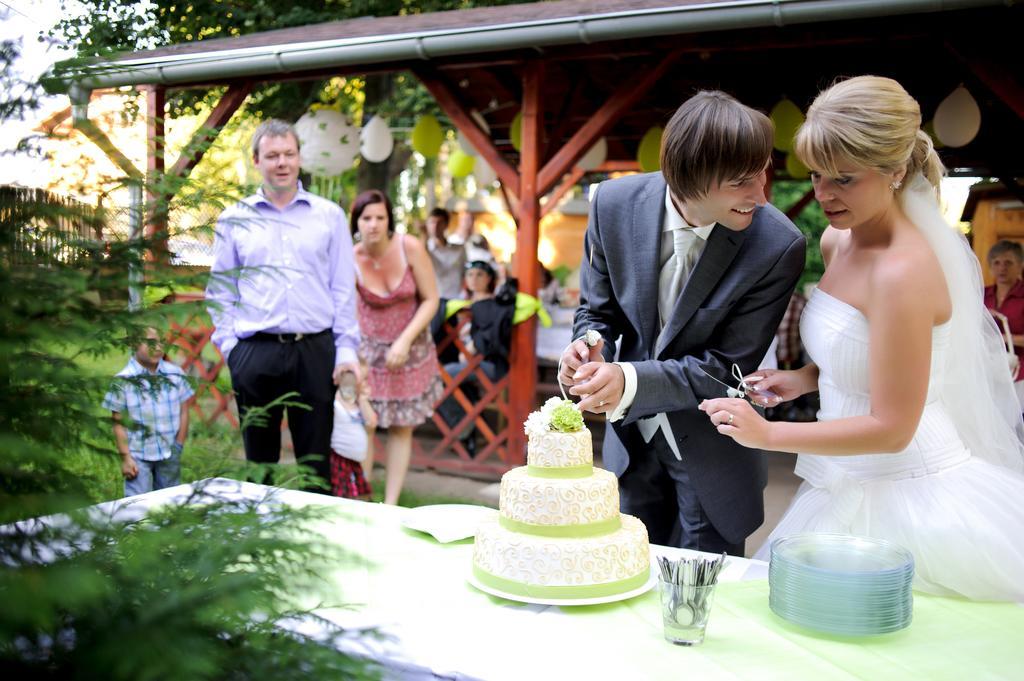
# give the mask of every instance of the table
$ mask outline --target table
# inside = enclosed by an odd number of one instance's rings
[[[360,555],[327,577],[343,601],[354,607],[321,609],[317,613],[344,627],[379,627],[387,639],[350,642],[345,652],[366,655],[385,663],[388,678],[504,679],[701,679],[930,679],[1001,679],[1024,678],[1024,609],[1015,604],[975,603],[915,593],[914,623],[907,629],[890,635],[848,639],[817,634],[789,624],[769,612],[766,564],[734,557],[723,573],[703,646],[692,648],[675,647],[663,640],[657,590],[624,602],[568,608],[517,603],[485,595],[467,584],[473,541],[439,544],[430,536],[403,528],[401,519],[408,509],[326,497],[302,492],[276,490],[277,498],[290,505],[323,504],[326,513],[320,530],[329,541],[341,542]],[[136,516],[154,505],[185,497],[190,486],[182,486],[104,505],[122,517]],[[231,497],[261,498],[270,490],[262,485],[215,479],[206,489]],[[695,553],[654,545],[654,554],[675,556]]]

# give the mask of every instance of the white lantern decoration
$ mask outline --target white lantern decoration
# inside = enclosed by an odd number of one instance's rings
[[[477,158],[474,168],[472,173],[479,187],[487,187],[491,185],[497,180],[497,176],[495,172],[483,158]]]
[[[359,149],[359,130],[350,124],[346,118],[338,111],[329,109],[310,110],[296,122],[295,128],[301,143],[300,159],[302,167],[313,175],[322,176],[335,176],[352,167],[354,161]]]
[[[464,153],[475,157],[480,154],[469,142],[462,132],[458,130],[457,135],[457,142]],[[490,135],[490,128],[483,116],[478,111],[473,110],[470,115],[477,123],[482,130],[488,135]]]
[[[384,162],[391,154],[394,147],[394,141],[387,120],[379,116],[373,116],[360,132],[361,145],[360,152],[365,160],[375,163]]]
[[[577,161],[576,166],[585,171],[590,171],[595,170],[603,164],[607,158],[607,142],[605,137],[602,137]]]
[[[972,141],[979,131],[981,122],[981,114],[980,109],[976,101],[966,88],[961,85],[957,88],[940,103],[934,115],[934,126],[935,134],[942,143],[950,147],[962,147]]]

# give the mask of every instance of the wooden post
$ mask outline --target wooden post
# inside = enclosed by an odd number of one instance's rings
[[[539,271],[537,260],[540,215],[538,177],[544,125],[542,104],[543,62],[535,60],[527,64],[523,78],[522,138],[520,168],[520,190],[518,198],[518,228],[515,261],[515,272],[521,292],[536,296],[539,280]],[[512,339],[509,406],[511,425],[509,437],[509,463],[520,464],[526,460],[526,437],[521,425],[534,408],[537,378],[536,341],[536,316],[514,326]]]
[[[144,232],[146,239],[151,239],[158,234],[162,235],[158,242],[153,242],[149,258],[155,261],[167,262],[168,258],[167,236],[168,220],[168,200],[163,189],[165,169],[165,123],[166,91],[163,86],[151,86],[146,88],[147,146],[146,177],[146,200],[147,206]]]

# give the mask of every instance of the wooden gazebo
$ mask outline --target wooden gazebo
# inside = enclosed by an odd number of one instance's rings
[[[204,140],[217,133],[257,83],[350,74],[409,71],[421,80],[456,126],[496,172],[511,205],[518,227],[515,273],[524,292],[537,291],[538,221],[583,175],[574,163],[602,136],[608,140],[609,158],[603,170],[635,167],[637,141],[652,125],[662,125],[685,97],[702,88],[724,88],[749,105],[768,110],[785,95],[802,107],[836,77],[870,73],[898,78],[920,102],[927,120],[953,88],[965,83],[982,107],[982,130],[968,146],[941,151],[952,172],[999,177],[1014,195],[1024,194],[1015,178],[1024,175],[1024,161],[1017,143],[1024,131],[1024,89],[1014,52],[1024,25],[1022,8],[1004,0],[558,0],[547,2],[393,17],[364,18],[171,46],[65,70],[53,79],[69,90],[78,125],[103,145],[103,135],[88,123],[87,105],[92,90],[131,84],[148,92],[150,146],[146,172],[186,176],[201,157],[200,145],[190,146],[167,170],[161,145],[165,99],[168,89],[229,86],[198,136]],[[535,322],[516,326],[509,381],[507,447],[497,440],[477,459],[444,460],[434,454],[418,464],[496,473],[522,461],[526,449],[520,424],[534,407],[536,385]],[[520,152],[511,147],[509,127],[517,112],[523,114]],[[486,112],[489,136],[469,113]],[[143,174],[121,156],[125,173]],[[159,227],[159,211],[149,221]]]

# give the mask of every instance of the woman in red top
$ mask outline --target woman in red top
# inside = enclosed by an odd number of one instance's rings
[[[379,427],[389,429],[386,448],[387,468],[384,503],[396,505],[411,458],[412,430],[431,416],[435,405],[443,392],[434,345],[428,326],[439,305],[439,297],[433,268],[425,247],[417,238],[395,233],[390,200],[379,190],[367,190],[355,198],[351,214],[357,277],[357,311],[361,334],[360,354],[369,366],[370,403],[377,414]],[[363,466],[368,476],[372,470],[373,452],[370,446]]]
[[[1020,243],[1004,239],[996,243],[988,253],[988,264],[995,280],[994,284],[985,288],[985,304],[987,308],[1005,315],[1008,320],[1012,340],[1019,365],[1014,385],[1024,412],[1024,282],[1021,277],[1024,270],[1024,250]]]

